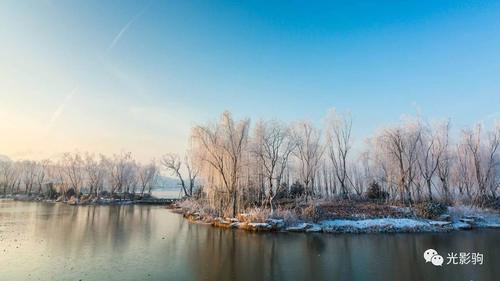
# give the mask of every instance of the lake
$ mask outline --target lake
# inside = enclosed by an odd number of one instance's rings
[[[179,215],[159,206],[71,206],[60,204],[21,202],[0,199],[0,280],[441,280],[496,280],[500,273],[500,238],[498,230],[480,230],[435,234],[361,234],[248,233],[243,231],[219,229],[204,225],[191,224]],[[483,254],[483,265],[445,265],[438,267],[424,261],[423,254],[428,247],[437,250],[446,259],[446,252],[471,252]]]

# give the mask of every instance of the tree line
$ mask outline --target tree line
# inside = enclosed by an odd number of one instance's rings
[[[449,120],[429,124],[420,118],[406,118],[398,124],[380,129],[364,140],[362,147],[353,148],[352,121],[350,114],[341,114],[333,110],[325,117],[321,128],[308,121],[286,123],[275,120],[261,120],[252,125],[249,119],[235,120],[230,112],[224,112],[218,121],[192,127],[189,149],[183,158],[176,154],[167,154],[146,164],[137,162],[129,151],[109,156],[82,152],[66,153],[57,158],[37,161],[0,161],[0,195],[17,194],[61,196],[66,200],[73,195],[78,198],[83,194],[96,197],[100,196],[147,195],[158,182],[162,170],[177,178],[183,194],[210,208],[221,215],[236,215],[238,211],[251,207],[266,207],[273,211],[281,199],[289,199],[311,201],[322,199],[328,200],[356,198],[372,198],[389,203],[397,202],[408,205],[418,202],[436,200],[447,203],[482,204],[489,200],[497,200],[497,193],[500,183],[500,158],[498,149],[500,144],[500,121],[491,129],[486,129],[481,124],[460,130],[460,134],[455,138],[451,136]]]
[[[3,195],[12,194],[43,195],[50,197],[61,196],[66,200],[71,196],[78,198],[83,194],[97,197],[102,195],[113,196],[117,194],[137,194],[143,196],[151,193],[152,188],[158,183],[159,168],[154,160],[147,164],[142,164],[136,161],[129,152],[117,154],[110,157],[88,153],[73,152],[75,153],[65,153],[56,159],[48,159],[37,161],[28,160],[16,161],[0,161],[0,191]]]
[[[352,121],[350,114],[340,114],[332,109],[326,118],[322,129],[310,122],[296,122],[288,124],[276,120],[258,121],[252,127],[249,119],[235,120],[230,112],[224,112],[218,121],[196,126],[192,130],[188,155],[184,161],[191,171],[196,170],[197,181],[201,187],[197,194],[198,201],[221,214],[235,216],[239,209],[260,206],[275,209],[277,199],[297,197],[305,200],[377,197],[385,202],[399,202],[410,206],[416,202],[437,200],[448,203],[480,204],[488,199],[496,199],[500,181],[500,160],[498,149],[500,142],[500,122],[487,131],[480,123],[472,128],[462,129],[458,138],[454,139],[450,134],[450,121],[443,121],[429,124],[420,118],[407,118],[396,125],[380,129],[367,139],[361,149],[353,150]],[[194,181],[190,171],[189,179]]]

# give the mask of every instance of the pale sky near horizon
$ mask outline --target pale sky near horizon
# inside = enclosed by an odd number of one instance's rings
[[[248,117],[254,120],[275,118],[287,121],[310,119],[320,125],[321,119],[331,107],[352,112],[354,135],[358,141],[372,134],[377,128],[399,121],[403,114],[420,114],[429,119],[451,118],[454,127],[459,128],[483,121],[488,126],[500,117],[500,1],[363,1],[359,2],[261,1],[242,2],[232,1],[5,1],[0,1],[0,153],[15,159],[51,157],[65,151],[90,151],[109,154],[124,150],[132,152],[141,162],[168,152],[183,152],[192,125],[216,119],[223,110],[231,110],[237,118]]]

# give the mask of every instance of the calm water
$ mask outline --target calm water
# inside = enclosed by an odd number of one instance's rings
[[[58,204],[30,203],[0,200],[0,280],[441,280],[497,280],[494,276],[500,276],[499,230],[487,230],[441,234],[341,235],[313,234],[258,234],[212,228],[208,226],[190,224],[180,216],[160,207],[144,206],[99,206],[75,207]],[[479,252],[484,254],[484,265],[444,266],[440,268],[424,263],[422,255],[426,248],[434,248],[444,256],[449,252]]]

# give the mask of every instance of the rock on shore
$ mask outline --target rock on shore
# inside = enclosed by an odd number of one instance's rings
[[[383,218],[354,220],[344,219],[324,220],[317,223],[303,222],[287,225],[283,219],[268,219],[264,222],[255,222],[241,221],[236,218],[210,218],[204,217],[195,211],[194,213],[183,213],[189,220],[195,222],[209,223],[216,227],[239,229],[256,232],[267,232],[271,231],[286,232],[295,232],[316,233],[320,232],[331,233],[388,233],[411,232],[444,232],[456,230],[466,230],[480,227],[497,228],[497,223],[488,223],[480,217],[462,217],[457,219],[443,218],[447,220],[410,219],[412,218]],[[247,219],[245,216],[240,215],[239,218]]]

